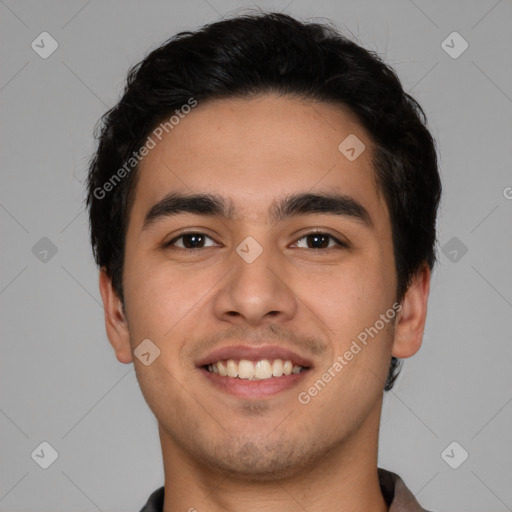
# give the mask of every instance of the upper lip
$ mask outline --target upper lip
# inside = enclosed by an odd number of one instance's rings
[[[289,349],[274,345],[255,346],[239,345],[234,346],[227,346],[218,348],[201,358],[196,363],[198,367],[205,366],[220,361],[232,359],[237,360],[243,359],[257,361],[264,359],[272,360],[275,359],[290,360],[292,364],[301,366],[305,368],[312,367],[312,362],[306,358]]]

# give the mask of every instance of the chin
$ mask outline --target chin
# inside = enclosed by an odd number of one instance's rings
[[[229,475],[230,479],[238,479],[246,481],[273,482],[290,477],[303,471],[305,467],[310,466],[316,458],[320,458],[322,454],[316,454],[311,450],[306,450],[305,444],[300,442],[292,443],[289,439],[285,442],[275,442],[270,445],[264,441],[257,443],[253,441],[246,441],[236,445],[232,442],[225,448],[217,448],[207,453],[202,451],[199,459],[202,464],[206,463],[213,470]]]

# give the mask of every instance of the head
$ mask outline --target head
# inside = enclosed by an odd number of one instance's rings
[[[92,247],[100,272],[108,335],[120,362],[131,362],[133,350],[145,339],[151,339],[162,355],[148,368],[135,361],[138,376],[146,401],[169,434],[181,448],[208,454],[212,461],[223,459],[225,446],[239,446],[225,468],[242,467],[243,455],[254,466],[258,432],[275,426],[276,411],[286,409],[288,395],[270,400],[239,402],[226,398],[225,406],[237,421],[229,435],[210,417],[214,442],[197,435],[193,448],[186,433],[191,424],[201,431],[200,413],[218,394],[204,383],[196,364],[209,351],[237,341],[258,344],[262,339],[295,348],[311,362],[310,375],[324,373],[361,333],[394,308],[396,312],[371,339],[320,393],[308,406],[310,418],[284,439],[276,432],[273,446],[266,437],[265,445],[300,465],[294,440],[301,439],[303,456],[318,453],[357,429],[397,378],[400,360],[418,351],[424,327],[430,272],[435,264],[436,216],[441,190],[435,147],[420,105],[404,91],[394,71],[377,56],[325,25],[302,23],[282,14],[262,14],[229,19],[172,37],[130,71],[123,97],[102,119],[98,148],[90,164],[87,202],[90,214]],[[260,253],[251,263],[243,259],[237,246],[249,236],[249,250]],[[320,414],[328,404],[341,406],[332,425]],[[198,403],[184,422],[172,415],[187,405],[187,400]],[[356,141],[356,158],[348,159],[344,140]],[[255,436],[232,443],[241,428]],[[349,407],[357,412],[348,421],[341,412]],[[192,207],[182,196],[198,195]],[[198,233],[200,237],[177,238],[184,233]],[[319,442],[313,439],[322,429],[327,429]],[[328,196],[335,194],[345,200],[341,203]]]

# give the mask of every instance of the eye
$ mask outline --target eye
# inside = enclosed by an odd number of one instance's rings
[[[320,232],[311,232],[298,239],[292,246],[308,249],[331,249],[337,247],[343,247],[347,248],[348,244],[344,243],[328,233]],[[217,246],[216,242],[211,237],[199,232],[188,232],[180,235],[165,243],[164,247],[175,247],[186,250],[191,250]],[[207,240],[214,242],[209,245],[205,245]],[[300,243],[305,240],[305,246]]]
[[[202,249],[200,248],[215,246],[215,243],[212,238],[202,233],[196,232],[190,232],[188,233],[184,233],[168,242],[164,245],[166,247],[174,246],[187,250]],[[214,244],[207,246],[203,245],[207,239],[214,242]],[[181,242],[179,243],[176,242],[181,240]]]
[[[299,248],[314,249],[329,249],[333,248],[337,246],[342,247],[349,247],[346,243],[342,242],[328,233],[318,232],[311,232],[298,239],[293,245],[297,245]],[[302,240],[306,240],[306,247],[301,247],[298,243]],[[330,242],[334,242],[334,245],[331,245]],[[311,243],[312,247],[309,247]]]

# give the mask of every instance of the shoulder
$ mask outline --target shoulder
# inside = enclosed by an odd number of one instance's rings
[[[149,497],[146,503],[140,511],[141,512],[163,512],[164,494],[164,486],[163,486],[153,492]]]
[[[431,512],[421,507],[413,494],[408,488],[400,476],[393,472],[379,468],[378,469],[378,475],[382,493],[387,503],[390,507],[388,512]]]

